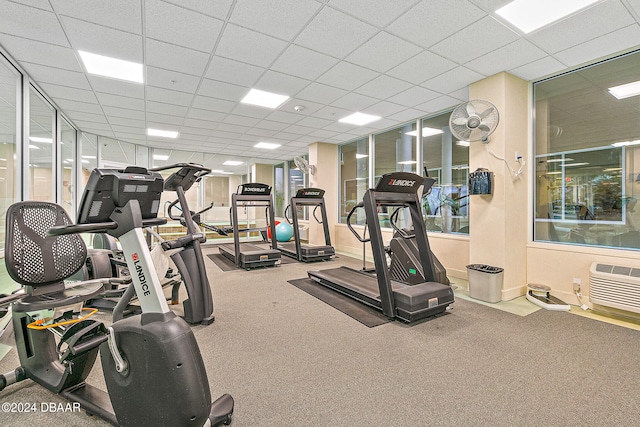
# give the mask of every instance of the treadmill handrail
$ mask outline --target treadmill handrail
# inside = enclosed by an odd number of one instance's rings
[[[396,209],[389,218],[389,222],[391,226],[402,238],[406,239],[410,239],[415,237],[415,233],[416,232],[412,233],[407,232],[407,229],[400,229],[396,224],[397,219],[398,215],[401,210],[402,209]]]
[[[292,222],[290,218],[288,217],[287,213],[290,209],[291,207],[290,203],[289,205],[287,205],[285,209],[283,214],[285,219],[288,222],[286,223],[292,224]]]
[[[347,226],[349,229],[358,240],[363,243],[370,242],[370,236],[369,238],[365,238],[362,236],[352,227],[351,222],[351,217],[354,212],[359,208],[363,208],[364,206],[362,202],[353,207],[347,216]]]

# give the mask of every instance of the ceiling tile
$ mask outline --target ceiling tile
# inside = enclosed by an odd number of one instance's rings
[[[96,96],[100,102],[104,106],[112,106],[112,107],[144,111],[145,109],[145,103],[143,99],[134,98],[110,94],[102,93],[97,92]]]
[[[155,67],[147,66],[146,69],[146,83],[148,87],[154,87],[190,93],[194,93],[200,83],[200,77],[178,72]]]
[[[256,118],[237,115],[229,114],[224,118],[223,123],[232,124],[251,127],[258,123],[260,120]]]
[[[525,80],[532,80],[557,72],[566,68],[564,64],[552,57],[546,57],[539,60],[531,62],[522,66],[509,70],[509,72]]]
[[[256,128],[266,129],[270,130],[279,131],[284,129],[288,127],[290,125],[287,123],[279,122],[268,120],[262,120],[262,121],[257,124],[256,123]]]
[[[145,0],[145,33],[147,37],[210,53],[214,47],[223,25],[223,21],[168,3],[157,0]]]
[[[553,56],[569,66],[576,66],[593,59],[594,56],[601,57],[618,52],[620,49],[636,47],[640,44],[640,28],[637,23],[613,32],[557,53]]]
[[[147,112],[147,127],[165,130],[178,130],[178,127],[182,124],[183,118],[178,116],[159,113],[153,112]]]
[[[378,103],[371,106],[367,107],[367,111],[369,114],[378,115],[384,117],[389,116],[404,110],[408,107],[396,104],[386,101],[382,101]]]
[[[204,136],[205,137],[210,135],[214,131],[211,129],[197,128],[185,126],[183,125],[180,130],[180,137],[183,139],[189,139],[200,140],[200,137]]]
[[[84,112],[80,112],[76,111],[69,114],[70,119],[73,121],[77,120],[82,121],[96,123],[101,123],[106,124],[108,123],[106,117],[102,114],[95,114]]]
[[[362,44],[377,32],[376,28],[329,7],[324,7],[314,18],[311,22],[298,36],[295,40],[295,43],[326,54],[339,58],[343,58]]]
[[[361,19],[378,27],[384,27],[399,16],[416,3],[416,0],[396,0],[392,1],[384,0],[331,0],[327,3],[334,7],[350,14],[357,16]]]
[[[569,48],[635,23],[634,19],[619,1],[606,1],[597,4],[565,19],[559,23],[544,28],[531,34],[528,38],[539,47],[550,53],[555,53]]]
[[[29,76],[37,82],[45,83],[49,83],[81,89],[87,90],[91,90],[91,87],[84,73],[51,67],[38,64],[34,64],[23,62],[22,65]]]
[[[447,93],[461,88],[486,76],[461,66],[442,74],[423,83],[422,86],[440,93]]]
[[[472,24],[437,44],[432,46],[430,50],[442,56],[459,63],[465,63],[473,59],[477,58],[516,40],[518,36],[515,32],[496,20],[492,16],[488,16]]]
[[[113,136],[113,133],[111,129],[110,125],[103,123],[98,123],[86,121],[78,119],[72,119],[74,123],[78,126],[85,132],[90,132],[105,136]]]
[[[380,101],[374,98],[359,94],[355,93],[349,93],[343,97],[333,102],[332,105],[341,108],[354,112],[360,111]]]
[[[228,113],[232,111],[237,104],[238,103],[234,102],[217,98],[213,98],[209,97],[196,95],[193,102],[192,107],[198,109],[208,110],[213,111],[224,113]]]
[[[237,125],[225,123],[222,123],[216,128],[216,132],[219,131],[229,132],[236,133],[239,135],[243,134],[246,130],[244,126]]]
[[[419,84],[431,78],[441,74],[456,67],[456,63],[440,56],[432,52],[424,51],[409,59],[405,62],[386,72],[386,74],[415,84]]]
[[[141,36],[68,17],[62,17],[66,33],[73,46],[74,50],[80,50],[128,61],[143,63],[143,45]]]
[[[408,107],[413,107],[417,105],[440,96],[440,94],[430,90],[418,86],[414,86],[394,96],[388,98],[388,101]]]
[[[250,88],[227,83],[212,80],[208,79],[204,79],[202,82],[198,91],[198,95],[210,97],[214,97],[230,101],[238,102],[249,92]]]
[[[282,111],[286,111],[293,112],[306,116],[313,116],[315,112],[324,107],[324,104],[315,103],[310,101],[298,99],[299,98],[291,98],[278,108]],[[302,110],[296,112],[296,107],[302,107]]]
[[[190,118],[186,118],[183,123],[183,126],[187,126],[191,128],[199,128],[212,130],[216,128],[218,125],[218,123],[213,121],[196,119]]]
[[[460,104],[459,100],[446,95],[444,95],[437,98],[428,101],[422,104],[416,106],[419,110],[430,112],[435,112],[450,108]]]
[[[319,53],[303,47],[291,44],[276,61],[270,69],[297,76],[302,77],[307,79],[314,80],[338,62],[338,60],[329,56]]]
[[[89,103],[72,100],[58,99],[55,103],[65,112],[78,111],[91,113],[96,114],[103,114],[103,108],[97,103]]]
[[[132,110],[123,108],[115,107],[104,105],[102,109],[107,116],[112,117],[119,117],[130,118],[138,120],[145,120],[146,115],[144,110]]]
[[[302,89],[307,86],[310,82],[307,80],[274,71],[267,71],[256,84],[254,88],[261,90],[290,96],[294,96]]]
[[[108,120],[112,127],[115,132],[119,132],[119,126],[126,126],[132,128],[146,129],[146,124],[145,120],[138,120],[129,118],[117,117],[109,117]],[[129,132],[131,131],[126,131]]]
[[[199,76],[203,74],[209,59],[209,55],[201,52],[171,44],[166,43],[151,39],[146,39],[145,45],[146,47],[146,64],[160,68],[181,72],[192,75]]]
[[[384,72],[392,68],[397,66],[406,60],[418,54],[422,49],[411,43],[405,41],[384,31],[377,34],[349,55],[346,60],[380,72]]]
[[[140,0],[122,0],[114,2],[112,1],[106,2],[102,0],[50,0],[58,14],[64,15],[99,24],[105,26],[137,34],[142,34],[142,6]]]
[[[146,99],[149,101],[155,101],[170,104],[174,104],[184,106],[189,106],[193,100],[193,96],[191,93],[179,92],[177,91],[148,86],[146,89]]]
[[[422,110],[414,109],[408,109],[404,111],[393,115],[388,117],[388,119],[395,120],[402,122],[416,119],[424,115],[426,113]]]
[[[380,99],[386,99],[411,87],[411,84],[386,75],[381,75],[355,90],[356,92]]]
[[[333,121],[325,119],[314,117],[306,117],[296,123],[298,125],[311,127],[316,128],[323,128],[333,123]]]
[[[321,6],[318,2],[311,0],[263,0],[259,1],[247,0],[237,0],[229,21],[238,24],[272,36],[287,40],[291,40],[304,26],[318,10]]]
[[[97,103],[96,96],[93,92],[86,90],[79,89],[45,83],[38,85],[44,90],[46,94],[54,100],[58,99],[64,99],[83,102],[93,103]]]
[[[306,135],[316,130],[316,128],[307,126],[302,126],[298,124],[297,124],[289,126],[285,129],[286,133],[298,135]]]
[[[209,0],[167,0],[168,3],[172,3],[182,7],[221,19],[225,19],[227,16],[231,7],[235,0],[217,0],[213,1]]]
[[[334,121],[337,121],[353,113],[353,110],[336,107],[332,105],[331,106],[327,106],[318,111],[315,115],[317,117],[323,118]]]
[[[177,105],[151,101],[146,101],[146,110],[148,113],[150,112],[174,116],[178,117],[182,119],[187,113],[188,107]],[[149,118],[149,115],[146,116]]]
[[[298,92],[297,97],[303,100],[313,101],[322,104],[329,104],[347,93],[345,90],[314,82],[312,82],[302,90]]]
[[[353,90],[378,76],[380,73],[343,61],[337,64],[319,78],[318,77],[317,82],[340,88],[349,91]]]
[[[136,83],[113,79],[90,75],[89,80],[94,91],[98,92],[131,97],[144,98],[144,85]]]
[[[259,119],[263,119],[273,111],[270,109],[252,105],[239,103],[237,106],[230,111],[230,113],[241,116],[251,117]]]
[[[268,120],[273,121],[292,124],[297,122],[303,118],[304,116],[298,114],[281,111],[276,110],[270,114],[267,118]]]
[[[65,47],[69,47],[69,43],[59,23],[58,18],[55,13],[15,3],[4,1],[2,5],[2,13],[0,13],[0,32],[11,35],[44,42]]]
[[[390,32],[424,47],[429,47],[474,23],[486,15],[483,11],[466,0],[431,0],[420,2],[386,28]]]
[[[255,128],[251,128],[245,133],[248,135],[252,135],[262,137],[269,137],[278,132],[273,130]]]
[[[215,80],[243,86],[252,87],[255,83],[266,70],[265,68],[255,66],[221,57],[216,56],[212,58],[206,73],[206,77]]]
[[[505,70],[509,70],[542,58],[547,54],[526,39],[519,39],[514,42],[479,57],[465,64],[466,67],[479,73],[489,76]]]
[[[13,0],[14,3],[18,3],[37,8],[42,9],[49,11],[53,11],[51,5],[48,0]]]
[[[209,121],[212,123],[220,122],[226,117],[226,113],[213,111],[204,110],[196,108],[190,108],[186,117],[201,120]],[[185,121],[189,119],[185,119]]]
[[[44,65],[72,71],[76,71],[83,72],[83,68],[80,65],[74,51],[70,48],[66,48],[36,41],[24,39],[0,33],[0,44],[15,60]]]
[[[244,28],[234,25],[228,24],[225,29],[215,53],[220,56],[263,67],[269,67],[286,47],[287,43],[281,40]]]

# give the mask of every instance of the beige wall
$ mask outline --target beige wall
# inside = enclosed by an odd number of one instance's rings
[[[309,187],[325,189],[325,202],[330,233],[333,246],[335,247],[335,229],[330,225],[338,223],[338,179],[339,172],[338,149],[338,145],[319,142],[309,145],[309,164],[315,166],[315,173],[309,176]],[[324,240],[323,227],[314,220],[311,215],[312,210],[309,211],[310,219],[308,223],[309,229],[309,244],[324,245]]]

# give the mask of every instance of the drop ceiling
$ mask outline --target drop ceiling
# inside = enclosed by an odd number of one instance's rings
[[[201,151],[207,153],[208,165],[215,168],[227,159],[243,159],[245,166],[236,167],[241,173],[248,163],[272,163],[306,153],[308,145],[315,142],[340,143],[445,109],[468,99],[468,84],[504,70],[529,81],[640,46],[640,0],[605,0],[543,29],[525,35],[501,22],[493,12],[510,1],[506,0],[141,0],[0,0],[0,45],[80,130],[165,150]],[[78,49],[145,64],[145,85],[87,75],[80,61]],[[290,99],[275,110],[239,103],[251,88],[288,95]],[[362,127],[337,122],[356,111],[382,116],[380,120]],[[146,136],[146,128],[177,130],[181,136],[175,140]],[[258,150],[252,146],[261,141],[282,144],[277,150]]]

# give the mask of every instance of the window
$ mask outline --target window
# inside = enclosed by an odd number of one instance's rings
[[[635,96],[618,99],[606,89],[640,80],[640,53],[633,53],[539,82],[534,84],[536,173],[535,190],[535,240],[576,244],[640,249],[640,206],[636,207],[640,192],[640,126],[637,107],[639,98]]]
[[[61,132],[61,148],[62,170],[62,192],[61,197],[62,205],[71,218],[75,218],[76,207],[75,196],[76,198],[75,177],[76,173],[75,169],[76,141],[76,130],[62,117],[60,118]]]
[[[295,162],[292,159],[289,163],[289,199],[296,195],[297,191],[308,186],[308,175],[298,168]],[[301,206],[299,211],[297,214],[299,219],[308,219],[308,207],[304,206],[304,207]],[[290,203],[290,199],[286,201],[287,207]],[[307,160],[308,160],[308,156],[302,156]],[[291,217],[290,213],[288,217]]]
[[[285,163],[281,163],[274,166],[274,200],[275,208],[274,212],[276,217],[283,217],[285,208],[288,204],[285,200]]]
[[[101,158],[100,167],[109,168],[121,169],[127,166],[135,165],[135,145],[105,137],[98,137],[101,145]]]
[[[354,206],[362,201],[364,194],[369,187],[369,139],[366,137],[341,146],[339,155],[341,160],[340,175],[340,188],[341,192],[340,201],[340,223],[346,223],[346,217]],[[352,223],[364,224],[364,212],[358,212],[357,218],[352,218]]]
[[[456,233],[469,234],[468,200],[468,186],[467,182],[469,157],[469,146],[468,142],[457,140],[449,130],[449,122],[450,112],[422,120],[423,167],[436,182],[428,194],[423,195],[422,202],[423,213],[427,230],[431,232]]]
[[[55,126],[55,111],[51,104],[42,97],[35,88],[31,87],[29,103],[29,175],[28,179],[29,185],[29,199],[40,201],[55,201],[54,192],[55,181],[54,154]]]

